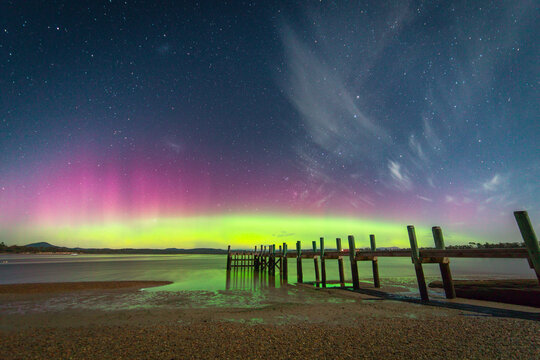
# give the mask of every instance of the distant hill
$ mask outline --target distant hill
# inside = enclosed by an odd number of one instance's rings
[[[36,242],[38,243],[33,243],[25,245],[26,247],[41,248],[57,248],[58,246],[53,245],[47,242]]]
[[[125,248],[121,249],[101,248],[82,248],[78,247],[74,248],[61,247],[53,245],[47,242],[41,242],[33,243],[23,246],[11,245],[13,246],[8,246],[1,242],[0,243],[0,253],[69,253],[71,252],[87,254],[227,254],[227,250],[210,248],[178,249],[179,248],[157,249],[143,249]]]

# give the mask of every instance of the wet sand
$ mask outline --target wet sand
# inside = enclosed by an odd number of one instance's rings
[[[452,302],[447,305],[428,306],[411,301],[389,300],[370,294],[333,289],[314,289],[307,286],[290,286],[284,289],[264,289],[258,294],[240,291],[175,293],[140,291],[133,287],[120,289],[101,289],[56,293],[0,294],[0,359],[48,359],[52,358],[101,359],[105,358],[132,359],[165,358],[169,359],[304,358],[328,359],[377,358],[461,359],[465,358],[504,359],[509,358],[532,359],[540,357],[540,324],[537,312],[527,307],[512,307],[499,312],[481,311],[493,305],[487,302],[462,303]]]
[[[126,288],[138,289],[166,285],[173,283],[169,281],[101,281],[99,282],[74,282],[52,283],[11,284],[4,284],[0,285],[0,294],[27,294],[48,293],[71,292],[75,291],[94,290],[127,289]]]

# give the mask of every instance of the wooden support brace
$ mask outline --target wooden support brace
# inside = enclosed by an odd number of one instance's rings
[[[377,259],[377,256],[370,255],[366,256],[356,255],[355,257],[356,261],[372,261]]]
[[[429,264],[427,263],[434,264],[438,264],[449,263],[449,258],[447,257],[422,257],[421,256],[420,261],[422,264]]]

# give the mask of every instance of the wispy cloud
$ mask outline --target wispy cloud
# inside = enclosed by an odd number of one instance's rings
[[[282,32],[282,37],[287,60],[289,78],[283,87],[289,100],[301,116],[312,140],[325,151],[335,153],[346,147],[346,151],[356,153],[360,152],[368,156],[375,154],[368,145],[388,140],[388,132],[380,125],[368,116],[360,109],[355,97],[347,87],[342,75],[328,64],[324,56],[324,51],[316,51],[300,40],[295,31],[289,27],[285,26]]]
[[[395,187],[402,191],[407,191],[412,189],[412,182],[402,167],[400,163],[390,160],[388,162],[388,168]]]
[[[445,197],[445,201],[446,203],[450,203],[458,205],[458,203],[455,197],[450,195],[446,195]]]
[[[417,195],[417,199],[418,198],[424,201],[429,202],[433,202],[433,199],[419,195]]]
[[[488,191],[494,191],[498,189],[502,183],[502,179],[500,175],[498,174],[496,174],[490,179],[482,184],[482,186],[483,190]]]
[[[421,161],[426,162],[428,161],[427,157],[421,145],[414,135],[409,136],[409,146],[411,150]]]

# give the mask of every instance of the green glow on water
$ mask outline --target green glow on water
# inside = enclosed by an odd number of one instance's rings
[[[36,225],[12,230],[11,237],[19,244],[27,243],[31,240],[47,241],[56,245],[72,247],[153,248],[190,248],[201,247],[224,248],[230,244],[234,248],[251,248],[256,245],[288,243],[289,249],[294,250],[296,240],[302,241],[305,249],[311,249],[311,241],[318,240],[321,236],[327,239],[326,248],[335,248],[335,237],[342,237],[343,247],[347,247],[347,234],[355,235],[357,248],[369,247],[369,234],[375,234],[378,247],[408,247],[409,243],[405,223],[342,217],[303,216],[270,214],[266,215],[255,215],[238,214],[234,215],[221,215],[143,219],[91,224],[73,225]],[[430,228],[420,226],[416,228],[419,246],[434,246]],[[474,239],[445,231],[446,244],[465,243]]]

